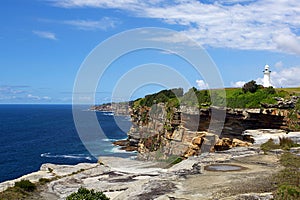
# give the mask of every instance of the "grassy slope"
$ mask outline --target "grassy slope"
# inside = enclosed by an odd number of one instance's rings
[[[277,88],[274,90],[278,91],[282,90],[286,91],[291,94],[293,94],[300,95],[300,87],[296,87],[298,88]]]

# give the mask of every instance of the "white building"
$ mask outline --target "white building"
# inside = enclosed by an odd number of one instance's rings
[[[264,72],[263,85],[265,87],[270,87],[271,86],[270,77],[271,71],[268,69],[271,68],[267,65],[265,65],[265,70],[262,72]]]

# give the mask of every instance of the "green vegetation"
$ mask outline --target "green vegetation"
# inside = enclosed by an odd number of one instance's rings
[[[22,180],[20,181],[15,183],[15,187],[17,187],[23,189],[23,190],[28,192],[32,192],[36,189],[36,185],[28,180]]]
[[[254,80],[251,81],[245,84],[244,85],[242,88],[242,89],[244,93],[251,92],[249,93],[254,93],[258,90],[259,86],[259,84],[258,86]]]
[[[287,95],[286,94],[280,91],[276,92],[276,90],[272,87],[265,88],[259,85],[257,85],[255,81],[250,81],[244,85],[242,89],[235,89],[237,90],[229,92],[228,94],[226,90],[227,107],[234,108],[260,108],[262,103],[273,104],[277,101],[273,98],[275,97],[284,97]]]
[[[299,172],[300,165],[300,157],[287,151],[281,155],[280,160],[281,165],[285,167],[284,169],[279,172],[273,177],[274,181],[273,181],[276,185],[276,190],[274,193],[274,200],[295,200],[300,199],[300,170]],[[300,145],[295,143],[289,138],[280,138],[280,143],[276,145],[272,139],[269,140],[265,143],[261,145],[261,149],[265,151],[265,152],[269,151],[273,149],[279,149],[288,150],[292,147],[299,147]]]
[[[295,106],[295,108],[291,110],[288,117],[290,121],[289,120],[289,124],[288,124],[290,129],[293,130],[300,130],[300,126],[298,118],[298,116],[300,113],[300,101],[299,99]]]
[[[157,93],[151,94],[152,95],[147,95],[143,98],[138,99],[133,102],[133,106],[135,107],[144,106],[150,107],[155,104],[160,103],[165,103],[169,101],[170,99],[182,97],[183,95],[183,89],[181,88],[174,88],[176,89],[167,90],[163,90]]]
[[[193,87],[186,93],[183,96],[180,100],[183,105],[194,106],[200,107],[201,105],[206,104],[208,107],[211,103],[211,99],[209,90],[198,90],[194,87]]]
[[[144,98],[140,98],[132,102],[133,107],[136,108],[145,106],[150,107],[155,104],[160,103],[167,103],[171,106],[175,107],[179,107],[179,105],[195,106],[201,108],[209,107],[210,105],[219,106],[226,106],[230,108],[260,108],[262,103],[269,104],[273,104],[277,102],[273,97],[289,98],[291,95],[300,94],[300,88],[275,89],[272,87],[265,88],[254,81],[250,81],[241,88],[226,88],[224,95],[224,90],[220,89],[204,90],[198,90],[194,87],[190,89],[184,94],[182,88],[173,89],[169,90],[163,90],[157,93],[145,96]],[[300,102],[299,104],[299,111],[300,109]]]
[[[260,147],[264,152],[265,153],[266,153],[271,150],[276,149],[280,149],[280,145],[279,144],[275,144],[273,139],[269,139],[267,142],[263,143]]]
[[[296,88],[279,88],[275,90],[281,90],[287,92],[288,94],[295,95],[300,95],[300,87]]]
[[[40,184],[43,185],[47,183],[51,182],[52,179],[44,178],[40,178],[39,181]]]
[[[282,170],[275,176],[275,183],[276,181],[278,187],[274,194],[275,198],[273,199],[277,200],[281,200],[283,199],[290,200],[295,200],[300,199],[300,173],[299,169],[300,165],[300,157],[291,153],[287,152],[282,155],[281,154],[280,163],[286,168]]]
[[[75,192],[70,195],[65,199],[68,200],[109,200],[109,198],[102,192],[95,192],[92,188],[92,190],[85,189],[87,188],[80,187],[77,192]]]
[[[35,191],[37,187],[36,185],[28,180],[22,180],[20,181],[15,183],[14,187],[10,187],[6,190],[0,193],[0,199],[7,199],[11,200],[18,199],[27,199],[32,196],[33,196]]]
[[[169,157],[170,158],[166,161],[169,162],[170,162],[171,167],[172,166],[179,163],[183,160],[183,158],[178,156],[173,156]]]
[[[295,147],[299,147],[300,145],[296,143],[292,140],[290,138],[282,137],[283,138],[279,138],[279,144],[276,144],[273,139],[270,139],[266,142],[261,145],[261,149],[266,153],[271,150],[277,149],[290,150],[290,148]]]

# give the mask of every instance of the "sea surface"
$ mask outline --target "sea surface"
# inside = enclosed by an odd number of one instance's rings
[[[75,164],[83,162],[97,162],[97,156],[108,156],[129,157],[134,157],[136,153],[130,153],[122,151],[112,145],[112,141],[126,138],[126,132],[130,129],[131,123],[127,117],[123,116],[113,116],[112,113],[102,112],[96,112],[97,119],[105,135],[93,140],[88,148],[83,144],[78,134],[73,120],[72,109],[72,105],[0,105],[0,182],[17,178],[21,176],[38,170],[43,163],[68,164]],[[80,107],[80,112],[87,114],[84,112],[95,112],[93,111],[88,111],[88,107]],[[92,155],[87,149],[97,149],[97,155],[93,151]],[[85,125],[89,127],[89,120],[86,120]]]

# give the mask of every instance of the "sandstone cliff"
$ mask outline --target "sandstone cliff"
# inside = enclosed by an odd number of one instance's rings
[[[225,109],[212,107],[204,109],[198,109],[195,107],[182,106],[179,108],[169,107],[162,103],[153,105],[151,108],[145,106],[131,109],[132,126],[128,134],[127,146],[131,148],[135,147],[138,151],[138,159],[152,160],[169,159],[175,156],[181,156],[186,157],[199,154],[203,152],[228,149],[228,147],[237,146],[249,146],[251,141],[250,138],[246,138],[241,134],[247,129],[283,129],[287,131],[291,129],[290,110],[275,108],[243,109]],[[216,129],[210,127],[211,123],[217,124]],[[297,120],[298,126],[300,117],[298,113]],[[218,138],[224,138],[221,142]],[[212,120],[212,113],[215,114]],[[218,117],[224,115],[224,118]]]

